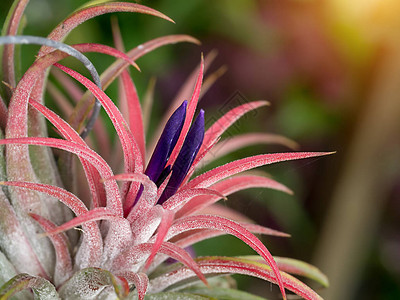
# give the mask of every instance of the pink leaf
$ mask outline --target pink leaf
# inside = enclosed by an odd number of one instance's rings
[[[290,153],[279,153],[259,155],[249,157],[242,159],[237,160],[218,167],[200,175],[189,182],[183,188],[203,187],[207,187],[215,183],[232,175],[255,168],[260,166],[284,161],[308,158],[331,154],[331,152],[294,152]]]
[[[169,164],[173,165],[182,147],[190,126],[192,122],[193,118],[197,105],[199,99],[204,70],[204,60],[202,54],[201,58],[200,67],[199,71],[193,91],[187,110],[186,115],[185,121],[178,140],[174,149],[171,154],[170,158],[168,162]]]
[[[148,276],[144,273],[136,273],[129,271],[124,271],[120,273],[118,273],[118,276],[122,276],[128,280],[128,282],[132,282],[134,284],[138,294],[138,300],[143,300],[145,296],[148,286],[149,281]]]
[[[134,60],[136,60],[144,55],[149,52],[157,48],[165,45],[172,44],[180,42],[184,42],[199,43],[196,39],[187,35],[171,35],[154,39],[136,47],[128,52],[127,55]],[[69,121],[72,127],[76,128],[80,126],[84,119],[86,115],[87,111],[94,102],[94,98],[87,92],[79,103]],[[119,60],[111,65],[101,76],[101,81],[103,89],[105,90],[129,64],[125,61]]]
[[[153,259],[157,253],[162,244],[167,233],[171,225],[174,220],[174,213],[171,211],[163,209],[162,212],[162,218],[159,226],[158,229],[155,241],[152,248],[150,255],[148,258],[144,267],[144,270],[148,269]]]
[[[163,253],[176,260],[181,262],[194,272],[207,286],[207,282],[204,276],[191,256],[183,249],[177,246],[172,243],[167,242],[163,242],[159,249],[159,253]],[[114,264],[114,268],[118,266],[126,268],[135,264],[142,261],[144,256],[151,251],[153,247],[153,243],[143,243],[121,253],[119,257],[115,260]]]
[[[90,149],[74,142],[51,138],[35,137],[31,138],[24,138],[6,139],[0,140],[0,144],[16,144],[46,146],[52,147],[67,151],[75,154],[91,163],[97,170],[103,178],[109,178],[113,176],[112,170],[110,168],[107,164],[97,153]],[[117,215],[123,215],[122,206],[118,186],[115,181],[109,180],[104,183],[107,194],[107,207]]]
[[[250,111],[269,104],[268,102],[264,101],[255,101],[246,103],[234,108],[225,114],[218,120],[206,131],[202,147],[199,152],[203,152],[207,148],[218,138],[234,123],[241,117],[245,114]]]
[[[284,286],[277,266],[272,256],[266,247],[262,244],[260,240],[249,231],[239,224],[235,222],[218,216],[202,215],[196,215],[179,219],[172,225],[167,235],[166,240],[168,240],[180,233],[190,230],[199,229],[209,229],[220,230],[224,232],[235,236],[243,241],[265,259],[266,261],[272,269],[274,273],[282,294],[285,299],[285,295]]]
[[[64,88],[67,93],[75,103],[78,103],[83,96],[83,93],[76,82],[69,76],[60,70],[56,68],[51,68],[50,72],[60,83]]]
[[[44,115],[56,128],[60,132],[64,138],[78,143],[86,147],[86,144],[77,132],[66,122],[53,112],[38,102],[31,99],[30,98],[28,103]],[[90,165],[87,161],[80,159],[85,172],[89,185],[92,197],[92,201],[91,203],[93,207],[98,207],[100,203],[104,203],[104,189],[100,182],[100,178],[98,173],[94,167]]]
[[[54,273],[54,281],[57,286],[61,284],[69,278],[72,274],[72,265],[71,258],[69,253],[67,241],[67,237],[63,234],[56,235],[52,235],[49,237],[55,249],[56,257],[56,263]],[[45,232],[53,230],[56,226],[52,223],[41,216],[34,214],[29,215],[36,221],[37,221]]]
[[[216,145],[212,149],[205,158],[205,162],[209,163],[223,156],[245,147],[257,144],[276,144],[283,145],[290,148],[294,150],[298,148],[298,144],[289,139],[279,135],[274,134],[254,133],[249,133],[232,137],[221,141]]]
[[[61,188],[54,186],[29,182],[6,181],[8,182],[1,182],[0,185],[13,186],[41,192],[56,198],[67,206],[78,216],[85,214],[88,210],[81,200],[71,193]],[[88,261],[81,261],[79,265],[84,266],[95,265],[99,263],[102,253],[103,241],[97,223],[93,222],[83,226],[85,233],[80,249],[80,252],[86,252]],[[46,231],[51,231],[50,229],[46,229]]]
[[[16,86],[15,75],[15,59],[14,55],[15,51],[15,44],[8,44],[4,45],[3,54],[2,61],[3,59],[3,76],[2,80],[7,83],[14,87]],[[26,7],[30,0],[18,0],[20,1],[15,1],[11,9],[9,13],[13,12],[11,16],[8,23],[9,24],[5,23],[3,28],[4,29],[4,35],[16,35],[19,27],[22,16]]]
[[[24,188],[41,192],[56,198],[67,206],[77,215],[83,214],[88,211],[84,203],[77,197],[73,194],[59,187],[54,186],[45,184],[41,184],[32,182],[14,181],[6,181],[4,182],[0,182],[0,185],[20,187],[20,188]]]
[[[129,173],[131,174],[121,174],[115,175],[106,179],[106,181],[113,179],[114,180],[132,181],[137,182],[143,184],[144,188],[142,193],[138,201],[131,211],[127,217],[128,221],[132,222],[141,215],[145,213],[152,207],[156,204],[157,198],[156,199],[157,191],[157,187],[154,182],[149,179],[147,175],[141,174]],[[124,206],[125,208],[129,207],[130,209],[134,203],[126,203],[125,201]]]
[[[127,126],[121,114],[118,109],[107,95],[92,82],[85,77],[78,73],[64,66],[58,64],[54,64],[59,68],[80,82],[94,94],[96,98],[100,101],[110,118],[116,130],[121,142],[123,149],[125,162],[126,172],[131,172],[135,171],[138,173],[143,173],[143,162],[141,159],[141,155],[136,142],[131,132],[127,130]]]
[[[252,276],[276,283],[275,275],[271,268],[265,264],[259,263],[243,258],[219,257],[204,257],[196,260],[200,267],[201,271],[205,274],[215,275],[216,274],[240,274]],[[164,290],[168,286],[193,276],[193,275],[187,273],[187,271],[185,267],[178,269],[150,281],[149,293],[153,293]],[[309,300],[323,300],[319,295],[306,285],[297,279],[283,272],[280,272],[284,287],[302,297]]]
[[[94,17],[108,13],[119,12],[134,12],[152,15],[162,18],[171,22],[173,22],[173,20],[161,13],[155,10],[142,5],[132,3],[122,2],[112,2],[110,3],[104,3],[84,8],[74,13],[57,26],[48,36],[48,38],[53,40],[60,41],[64,39],[68,34],[72,30],[80,24]],[[40,56],[50,51],[44,47],[41,51]]]
[[[121,220],[121,221],[126,219],[116,215],[108,209],[103,207],[98,207],[100,208],[95,208],[80,215],[61,225],[47,232],[46,235],[53,235],[62,232],[66,231],[75,227],[83,225],[87,223],[102,220],[112,220],[116,221]]]
[[[201,195],[205,195],[204,199],[205,198],[210,198],[210,195],[218,198],[219,199],[224,198],[223,194],[217,191],[212,189],[198,188],[199,189],[193,188],[195,189],[186,189],[178,192],[172,196],[168,199],[162,204],[163,208],[171,210],[177,210],[191,200],[191,199]]]
[[[241,175],[235,176],[213,184],[210,188],[217,191],[223,195],[227,196],[235,192],[250,188],[268,188],[277,190],[292,194],[292,191],[285,186],[281,184],[270,178],[262,176],[254,175],[245,175]],[[223,197],[204,197],[197,197],[193,199],[185,206],[179,211],[178,216],[180,216],[192,214],[214,203]]]
[[[145,158],[145,141],[143,123],[142,116],[142,112],[137,92],[136,88],[128,72],[125,70],[121,75],[123,85],[128,108],[130,129],[134,136],[140,150],[143,162]]]
[[[81,52],[96,52],[105,54],[118,58],[125,60],[127,62],[138,70],[140,71],[140,69],[134,60],[133,60],[126,54],[112,47],[105,45],[93,43],[83,43],[81,44],[76,44],[72,45],[72,47]]]
[[[181,105],[182,101],[189,98],[193,92],[193,87],[195,86],[199,71],[201,67],[200,64],[190,75],[185,82],[178,92],[169,108],[169,110],[164,114],[164,118],[162,120],[159,124],[151,141],[148,148],[148,152],[152,153],[161,134],[168,120],[169,116],[171,116],[174,111]],[[203,73],[206,71],[216,56],[216,51],[212,51],[204,58],[204,69]],[[195,40],[191,41],[199,44],[199,42]]]

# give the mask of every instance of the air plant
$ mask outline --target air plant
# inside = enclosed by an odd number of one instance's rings
[[[285,233],[251,223],[247,218],[220,206],[216,202],[239,190],[258,187],[290,192],[286,187],[267,176],[248,171],[257,167],[283,161],[320,156],[328,153],[298,152],[262,154],[233,161],[193,177],[203,158],[215,147],[222,147],[220,136],[244,114],[267,104],[264,100],[245,103],[229,111],[205,131],[204,124],[205,112],[201,109],[195,117],[205,70],[212,59],[209,55],[183,86],[180,96],[174,101],[146,150],[145,135],[152,98],[149,91],[142,107],[134,84],[127,68],[142,56],[161,46],[181,42],[197,43],[197,39],[184,35],[166,36],[149,41],[125,53],[117,26],[113,25],[116,48],[97,44],[66,45],[62,43],[69,32],[83,22],[98,15],[115,12],[138,12],[173,21],[160,12],[138,4],[123,2],[89,3],[65,19],[45,38],[15,35],[28,0],[16,0],[3,27],[3,80],[5,88],[0,104],[0,217],[0,299],[227,299],[261,299],[233,288],[221,288],[215,278],[231,274],[243,274],[264,279],[278,285],[284,299],[287,289],[306,299],[321,299],[317,293],[290,274],[306,276],[327,286],[327,280],[319,270],[305,263],[292,259],[273,257],[255,234],[288,237]],[[228,257],[218,256],[192,258],[187,248],[200,241],[224,234],[232,235],[240,239],[255,251],[259,256]],[[43,45],[35,61],[20,79],[16,79],[14,51],[17,44],[32,43]],[[235,137],[224,144],[228,152],[257,141],[290,143],[287,139],[267,134],[247,134]],[[121,147],[123,166],[121,171],[117,155],[98,115],[100,105],[104,108],[116,131]],[[114,56],[118,59],[100,77],[84,52],[98,52]],[[93,81],[58,62],[70,55],[82,61],[92,74]],[[104,91],[115,78],[120,78],[120,110]],[[66,98],[47,78],[49,68],[77,104],[72,108]],[[61,116],[44,105],[45,88],[63,108]],[[59,137],[49,138],[43,117],[53,126]],[[84,94],[71,78],[83,85],[87,90]],[[93,139],[103,142],[96,153]],[[76,167],[78,160],[82,169]],[[86,182],[80,179],[83,173]]]

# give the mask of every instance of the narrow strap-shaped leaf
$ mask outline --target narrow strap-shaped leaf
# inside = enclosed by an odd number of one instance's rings
[[[176,210],[183,206],[187,203],[193,198],[203,195],[209,199],[211,195],[212,196],[219,198],[219,199],[224,198],[224,195],[217,191],[212,189],[199,188],[199,189],[193,188],[195,189],[186,189],[178,192],[172,196],[162,204],[163,208],[171,210]]]
[[[164,209],[162,209],[162,216],[160,224],[158,228],[158,229],[155,241],[152,248],[150,255],[147,260],[144,267],[144,270],[147,270],[152,262],[157,253],[160,248],[169,229],[171,225],[174,220],[174,213],[171,211]]]
[[[196,260],[200,267],[201,271],[205,274],[215,275],[222,274],[240,274],[252,276],[276,283],[274,273],[270,267],[264,263],[259,263],[241,258],[237,258],[216,256],[217,257],[205,257],[196,259]],[[189,274],[188,275],[186,268],[184,267],[166,274],[165,277],[161,276],[150,281],[149,292],[158,292],[163,290],[168,286],[172,285],[186,279],[194,276]],[[302,297],[309,300],[323,300],[315,291],[297,279],[284,272],[279,272],[283,281],[284,287]]]
[[[268,165],[274,163],[292,160],[308,158],[321,156],[325,155],[332,154],[331,152],[291,152],[287,153],[279,153],[258,155],[245,158],[234,161],[218,167],[200,175],[189,182],[183,188],[204,187],[209,187],[210,185],[228,177],[239,173],[245,171],[264,165]]]
[[[269,104],[267,101],[254,101],[252,102],[246,103],[234,108],[226,113],[219,119],[206,131],[204,140],[203,145],[200,151],[201,152],[214,142],[217,139],[234,123],[245,114],[250,111]]]
[[[34,44],[45,45],[49,47],[57,49],[63,52],[80,60],[89,71],[94,81],[99,88],[101,88],[101,83],[99,75],[97,71],[89,59],[80,52],[72,47],[63,43],[53,40],[45,38],[34,36],[30,36],[22,35],[20,36],[8,36],[0,37],[0,44]],[[100,109],[100,102],[96,101],[91,118],[89,120],[84,132],[81,134],[84,138],[92,128],[97,117]],[[41,78],[36,78],[35,82]]]
[[[54,40],[58,41],[62,41],[70,32],[80,24],[84,22],[97,16],[109,13],[118,12],[134,12],[156,16],[164,19],[168,21],[173,22],[173,20],[161,13],[155,10],[139,4],[134,3],[122,2],[113,2],[109,3],[106,3],[95,5],[81,9],[74,13],[59,24],[48,36],[48,38]],[[42,48],[40,55],[42,55],[50,50]]]
[[[329,282],[327,276],[321,272],[318,268],[312,265],[302,261],[296,259],[284,257],[279,257],[273,256],[280,270],[287,273],[306,277],[315,281],[322,285],[324,287],[329,287]],[[257,256],[243,256],[242,258],[251,260],[262,263],[262,259]]]
[[[143,173],[143,162],[141,158],[140,150],[131,132],[130,132],[126,123],[118,109],[108,96],[92,82],[85,77],[78,73],[64,66],[58,64],[54,64],[59,68],[80,82],[93,93],[96,97],[102,104],[114,125],[123,147],[125,162],[126,172],[132,172]]]
[[[116,215],[108,209],[104,207],[98,207],[100,208],[95,208],[89,211],[87,211],[74,218],[63,224],[47,232],[44,236],[57,234],[68,230],[73,228],[79,226],[92,222],[102,220],[126,220],[121,217]]]
[[[167,235],[166,240],[168,240],[182,232],[195,229],[211,229],[220,230],[228,234],[233,235],[240,239],[264,258],[275,274],[275,278],[280,288],[283,297],[286,298],[282,279],[277,266],[272,256],[266,247],[260,240],[244,227],[238,223],[218,216],[204,215],[196,215],[179,219],[172,225]]]
[[[249,146],[261,144],[276,144],[285,146],[293,150],[298,149],[298,144],[295,142],[287,138],[280,135],[275,134],[255,133],[249,133],[245,134],[239,135],[221,141],[213,147],[212,151],[205,157],[205,162],[210,163],[223,156],[233,152],[239,149]]]
[[[200,95],[201,87],[203,79],[204,69],[204,59],[202,54],[201,58],[200,67],[193,91],[190,101],[188,105],[185,121],[178,140],[174,149],[171,155],[171,157],[169,162],[172,166],[177,158],[184,143],[184,141],[189,131],[189,128],[192,122]]]
[[[147,254],[150,254],[153,247],[153,243],[142,243],[131,248],[121,253],[119,257],[115,260],[114,264],[114,268],[117,268],[125,266],[125,268],[129,269],[129,267],[142,262],[146,258]],[[159,253],[165,254],[174,259],[181,262],[194,272],[207,286],[207,282],[204,276],[200,271],[197,265],[191,256],[183,249],[177,246],[173,243],[167,242],[163,242],[159,248]]]
[[[103,178],[109,178],[113,176],[112,171],[105,161],[95,152],[92,150],[79,144],[69,141],[59,139],[49,138],[34,137],[32,138],[24,138],[6,139],[0,140],[0,144],[5,144],[10,145],[10,144],[46,146],[61,149],[75,154],[90,162],[97,170]],[[117,215],[123,215],[121,198],[120,198],[118,186],[115,181],[109,180],[104,183],[107,194],[107,207]]]
[[[148,152],[152,152],[165,125],[167,121],[169,116],[175,111],[182,101],[184,99],[189,99],[193,93],[193,88],[196,84],[196,80],[198,79],[199,71],[201,67],[200,64],[195,69],[188,77],[178,92],[173,101],[169,107],[169,110],[165,114],[158,126],[153,137],[148,146]],[[216,56],[216,51],[212,51],[208,54],[207,54],[204,60],[204,69],[203,74],[209,68],[212,62]],[[193,40],[194,43],[200,44],[200,42],[196,40]]]
[[[86,144],[76,131],[71,128],[70,125],[49,109],[43,105],[36,101],[30,98],[29,102],[31,106],[32,106],[44,115],[56,128],[60,132],[64,138],[78,143],[86,147]],[[101,203],[105,202],[105,199],[101,199],[104,194],[104,188],[101,183],[99,175],[95,168],[86,161],[81,159],[80,159],[88,181],[92,197],[91,202],[91,206],[98,207],[100,202]]]
[[[60,298],[54,286],[50,282],[45,279],[41,277],[32,276],[28,274],[18,274],[10,280],[4,285],[0,289],[0,299],[4,300],[8,299],[20,291],[31,288],[34,291],[35,299],[41,300],[42,299],[55,300],[59,300]]]
[[[185,42],[198,43],[198,40],[194,39],[194,38],[187,35],[170,35],[152,40],[138,46],[129,51],[127,55],[136,61],[137,59],[141,57],[145,54],[157,48],[165,45],[172,44],[180,42]],[[87,112],[92,106],[94,101],[94,97],[90,93],[86,93],[76,107],[74,113],[70,116],[69,122],[73,128],[80,128],[81,125],[86,116]],[[126,62],[121,60],[114,63],[101,75],[101,79],[102,85],[104,90],[114,81],[129,64]]]
[[[111,177],[105,179],[105,181],[112,180],[134,181],[135,182],[141,183],[144,187],[143,191],[138,201],[138,202],[130,213],[127,218],[132,223],[140,215],[144,214],[156,203],[157,199],[156,197],[157,193],[157,187],[154,182],[149,179],[146,175],[142,174],[131,173],[129,174],[118,174]],[[129,205],[128,203],[124,205]]]
[[[17,35],[20,25],[22,17],[29,0],[15,0],[10,10],[3,28],[1,36],[8,35]],[[2,60],[2,64],[3,76],[2,80],[14,87],[16,86],[15,69],[15,44],[9,44],[4,46]]]
[[[128,282],[132,282],[135,286],[137,292],[138,300],[143,300],[148,286],[149,280],[148,276],[144,273],[136,273],[129,271],[124,271],[122,272],[117,272],[118,276],[122,276],[128,280]]]
[[[210,189],[217,191],[222,195],[227,196],[235,192],[251,188],[268,188],[292,194],[292,191],[282,184],[270,178],[263,176],[247,174],[243,174],[227,178],[210,186]],[[206,197],[204,196],[193,199],[185,206],[179,211],[178,216],[180,216],[192,214],[214,203],[223,197]],[[183,192],[186,189],[182,189]]]
[[[58,234],[49,236],[50,239],[55,249],[56,257],[56,261],[53,278],[54,282],[57,286],[67,280],[73,273],[71,257],[68,249],[67,238],[63,233]],[[31,216],[35,221],[39,223],[42,228],[45,232],[52,230],[56,227],[53,223],[46,219],[40,216],[35,214],[31,214]]]
[[[95,43],[84,43],[80,44],[75,44],[70,46],[74,48],[80,52],[95,52],[105,54],[118,58],[125,60],[127,62],[138,70],[140,71],[140,69],[133,59],[131,59],[128,55],[121,51],[112,47],[106,45]]]
[[[1,185],[13,186],[41,192],[56,198],[67,206],[78,216],[85,214],[88,210],[82,201],[73,194],[59,187],[43,184],[28,182],[8,181],[6,182],[0,182]],[[99,228],[96,222],[83,224],[84,233],[82,244],[79,249],[80,252],[85,252],[86,254],[85,261],[80,260],[79,265],[86,268],[89,265],[99,265],[102,253],[103,242]],[[54,228],[47,228],[46,231],[49,232],[56,229]]]

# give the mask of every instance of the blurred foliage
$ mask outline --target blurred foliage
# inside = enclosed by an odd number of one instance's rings
[[[249,1],[233,0],[206,1],[194,0],[144,0],[138,2],[161,11],[175,20],[176,25],[150,16],[126,14],[116,14],[127,50],[150,39],[169,34],[189,34],[201,40],[202,46],[183,44],[164,47],[138,60],[142,73],[131,70],[140,95],[143,95],[150,77],[157,76],[155,108],[153,114],[153,125],[157,123],[159,115],[173,97],[190,72],[198,64],[201,52],[207,53],[214,48],[220,52],[211,70],[226,64],[228,71],[203,98],[201,106],[206,108],[206,119],[218,119],[220,110],[238,90],[245,100],[268,99],[273,105],[240,123],[240,129],[233,128],[229,135],[253,130],[283,134],[299,142],[302,150],[338,150],[336,157],[289,163],[264,169],[296,192],[294,196],[258,189],[230,196],[225,205],[233,206],[259,223],[292,233],[291,239],[264,239],[271,252],[310,261],[330,205],[330,198],[343,166],[343,160],[352,141],[354,130],[363,113],[374,78],[375,66],[380,63],[382,45],[399,43],[399,6],[395,0],[372,1],[316,0]],[[398,155],[393,151],[388,155],[393,163],[387,165],[392,169],[387,181],[393,182],[384,196],[385,208],[379,217],[381,221],[378,228],[373,228],[372,247],[365,249],[366,257],[353,284],[353,299],[400,299],[399,228],[400,169]],[[25,33],[43,36],[67,14],[85,2],[81,0],[56,1],[46,0],[31,0],[26,17],[29,24]],[[66,43],[94,42],[112,45],[110,14],[85,23],[68,37]],[[196,248],[199,254],[242,255],[251,252],[233,238],[229,237],[202,242]],[[227,161],[248,155],[271,151],[288,151],[284,147],[272,146],[255,146],[221,160]],[[33,61],[38,47],[24,45],[22,59],[23,70]],[[97,54],[88,56],[100,71],[104,70],[114,59]],[[0,21],[4,20],[11,1],[1,0],[0,5]],[[268,294],[269,286],[261,288],[246,281],[247,289]],[[388,147],[399,149],[399,133]],[[116,84],[108,92],[112,98],[116,97]]]

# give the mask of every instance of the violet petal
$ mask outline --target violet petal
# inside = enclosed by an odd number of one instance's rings
[[[204,112],[205,111],[201,110],[195,121],[192,125],[187,135],[181,150],[172,168],[172,174],[170,179],[163,193],[160,198],[158,203],[161,204],[176,192],[179,187],[186,176],[202,144],[204,136]]]
[[[177,142],[183,126],[185,119],[186,115],[187,101],[185,100],[181,105],[170,117],[156,146],[146,170],[145,173],[153,182],[156,182],[163,171],[168,160]]]

